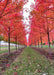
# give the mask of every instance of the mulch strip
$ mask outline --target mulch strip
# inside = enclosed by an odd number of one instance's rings
[[[32,48],[39,52],[41,54],[45,55],[47,58],[54,59],[54,52],[51,52],[49,55],[49,51],[47,51],[44,49],[37,48],[31,47]]]
[[[1,73],[3,70],[4,72],[6,68],[10,66],[11,62],[12,64],[18,56],[19,55],[20,55],[25,47],[20,49],[16,52],[16,50],[10,53],[10,55],[8,55],[8,53],[1,54],[0,57],[0,71],[1,71],[0,74],[1,75],[3,74]]]

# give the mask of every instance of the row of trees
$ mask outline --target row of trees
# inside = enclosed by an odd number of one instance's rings
[[[31,19],[30,17],[31,23],[30,21],[31,25],[31,29],[29,38],[29,42],[30,46],[32,44],[38,44],[38,48],[39,47],[39,43],[41,43],[41,47],[42,47],[42,43],[46,43],[47,45],[47,41],[48,39],[49,50],[49,54],[51,52],[50,47],[50,41],[51,43],[54,39],[54,1],[52,0],[35,0],[35,6],[31,13],[32,17]]]
[[[23,18],[22,14],[23,8],[24,2],[25,4],[24,0],[1,0],[0,3],[0,36],[1,34],[4,38],[4,40],[7,40],[9,44],[8,48],[9,46],[8,50],[9,52],[8,53],[10,54],[10,42],[14,41],[13,42],[15,41],[16,45],[16,51],[17,49],[17,43],[20,44],[18,43],[26,45],[26,35],[25,28],[23,27],[25,27],[22,20]]]

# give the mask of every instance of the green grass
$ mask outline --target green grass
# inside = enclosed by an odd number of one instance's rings
[[[48,45],[43,45],[42,47],[45,48],[49,48]],[[52,46],[49,47],[54,48],[54,46],[50,45]],[[40,46],[39,44],[39,48],[41,48],[41,44]],[[34,45],[33,47],[35,47]],[[37,45],[36,47],[38,47]]]
[[[4,47],[6,46],[1,46],[1,49],[7,49],[8,47],[9,46]],[[12,48],[16,48],[13,46],[9,47]]]
[[[9,50],[2,50],[1,49],[0,54],[5,53],[9,52],[7,51]],[[12,51],[16,49],[14,48],[12,49],[10,50]]]
[[[49,51],[49,49],[48,45],[43,45],[42,48],[41,47],[40,45],[39,48],[44,49],[44,50]],[[51,51],[54,51],[54,46],[51,45]],[[38,48],[38,47],[37,45],[36,48]],[[36,46],[32,46],[34,47]]]
[[[14,73],[18,73],[15,75],[42,75],[39,73],[48,73],[48,75],[54,75],[54,66],[53,62],[54,64],[54,61],[48,60],[50,59],[45,58],[45,56],[41,55],[36,51],[28,47],[26,48],[25,48],[23,52],[22,52],[20,56],[18,56],[18,58],[11,64],[9,69],[8,69],[2,74],[5,75],[14,75]],[[17,66],[17,68],[14,67]],[[53,74],[51,74],[49,73],[53,73]]]
[[[43,48],[49,48],[48,45],[43,45]],[[54,48],[54,46],[50,45],[52,46],[49,47]],[[40,45],[40,47],[41,47],[41,46]]]
[[[1,49],[0,54],[4,53],[8,53],[8,49],[4,50],[2,50]],[[16,48],[14,47],[10,47],[11,52],[12,51],[16,50]],[[19,48],[21,48],[20,46]]]
[[[8,46],[4,47],[5,46],[1,46],[1,49],[6,48],[8,48]]]

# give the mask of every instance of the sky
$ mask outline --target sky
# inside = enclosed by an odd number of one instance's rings
[[[30,22],[29,17],[30,13],[32,9],[31,6],[33,4],[35,4],[34,0],[28,0],[28,2],[24,5],[23,10],[23,12],[24,20],[23,20],[25,24],[25,30],[29,32],[30,31],[29,27],[30,28],[29,20]],[[29,34],[26,35],[27,39],[27,43],[28,42]],[[28,26],[27,27],[27,25],[28,25]]]

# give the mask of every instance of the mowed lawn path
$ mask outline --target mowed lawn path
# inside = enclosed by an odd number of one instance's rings
[[[36,51],[30,48],[31,47],[26,47],[28,48],[25,48],[23,52],[22,52],[20,56],[18,56],[18,58],[11,64],[9,68],[5,69],[7,70],[2,74],[4,75],[54,75],[54,61],[48,60],[50,59],[45,58],[45,56],[41,55]],[[42,73],[43,74],[41,74],[41,73]],[[49,74],[46,74],[47,73]]]

